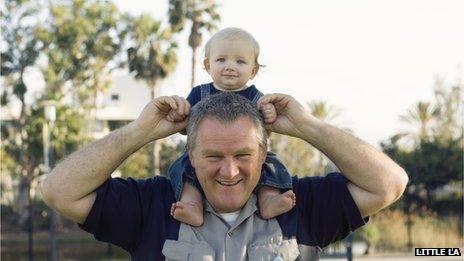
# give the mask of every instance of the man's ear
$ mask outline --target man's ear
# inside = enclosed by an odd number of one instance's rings
[[[264,164],[265,161],[267,156],[267,150],[264,146],[260,146],[260,156],[259,158],[261,166],[263,164]]]
[[[208,58],[204,58],[203,62],[204,68],[209,74],[210,67],[210,63]]]
[[[188,156],[191,164],[194,169],[195,167],[195,162],[192,151],[189,149],[188,150]]]

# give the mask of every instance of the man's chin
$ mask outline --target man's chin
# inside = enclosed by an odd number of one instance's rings
[[[241,202],[234,200],[230,200],[224,199],[226,200],[221,200],[221,204],[217,204],[213,205],[212,203],[212,206],[217,212],[222,213],[228,213],[235,212],[239,210],[245,205],[246,201],[245,202]]]

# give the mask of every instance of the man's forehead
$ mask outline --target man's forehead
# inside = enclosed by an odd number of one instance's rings
[[[211,148],[207,147],[202,147],[200,151],[199,150],[200,154],[205,155],[215,155],[220,154],[222,155],[225,151],[220,148],[212,147]],[[231,152],[234,154],[249,154],[255,152],[256,148],[253,148],[249,146],[246,145],[244,146],[231,149],[230,153]]]
[[[196,138],[196,142],[200,142],[202,145],[206,145],[202,143],[231,143],[245,141],[251,142],[254,140],[258,141],[257,129],[255,125],[248,117],[240,117],[235,120],[231,122],[227,122],[211,117],[205,117],[199,124],[198,129],[198,133]]]
[[[201,120],[198,125],[198,130],[203,129],[207,129],[203,131],[212,132],[218,130],[225,130],[223,129],[229,130],[233,129],[247,131],[256,131],[256,127],[252,120],[248,117],[244,116],[237,117],[237,119],[230,121],[223,120],[212,116],[207,116]]]

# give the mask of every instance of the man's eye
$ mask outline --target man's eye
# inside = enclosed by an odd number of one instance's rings
[[[251,154],[240,154],[238,155],[237,156],[237,157],[242,158],[247,158],[251,156]]]

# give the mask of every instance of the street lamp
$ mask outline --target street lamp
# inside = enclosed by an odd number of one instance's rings
[[[43,150],[45,167],[48,174],[54,166],[54,153],[53,149],[50,145],[51,141],[50,129],[53,129],[56,118],[56,109],[54,101],[46,101],[44,105],[45,105],[44,110],[45,117],[45,121],[43,127]],[[51,208],[50,223],[50,260],[55,261],[57,260],[56,249],[55,226],[56,228],[56,216],[55,211]]]

